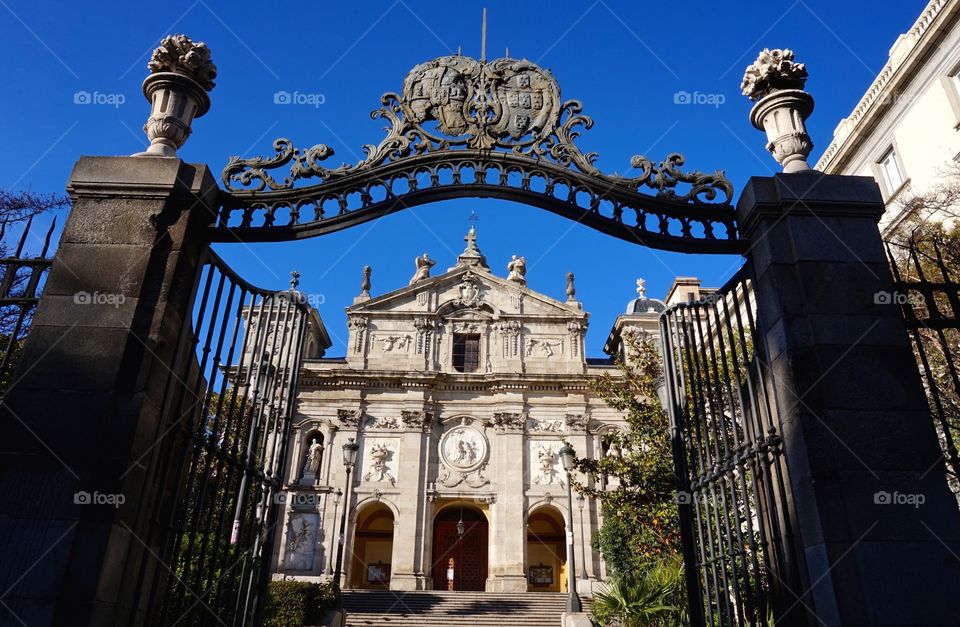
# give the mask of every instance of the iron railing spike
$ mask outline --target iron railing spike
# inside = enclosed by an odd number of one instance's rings
[[[48,251],[51,238],[57,223],[57,216],[54,217],[48,230],[45,237],[43,246],[40,255],[41,258],[46,257],[47,251]]]
[[[16,258],[21,258],[22,251],[25,244],[26,239],[31,228],[34,216],[32,214],[28,219],[26,224],[21,235],[18,245],[13,256]]]

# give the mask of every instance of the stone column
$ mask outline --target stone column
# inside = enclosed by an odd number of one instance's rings
[[[592,595],[592,582],[595,578],[590,540],[592,536],[590,524],[590,504],[588,499],[584,504],[583,523],[581,527],[580,511],[576,499],[577,493],[574,489],[572,508],[570,513],[574,531],[574,549],[576,565],[575,577],[579,594]],[[589,438],[586,428],[588,421],[585,405],[574,405],[569,407],[568,411],[577,413],[567,413],[565,417],[566,440],[574,449],[579,457],[590,455]],[[588,579],[580,579],[581,570],[587,573]],[[564,474],[564,481],[568,480]]]
[[[829,176],[813,172],[751,179],[737,205],[738,224],[751,245],[749,258],[754,267],[759,333],[767,342],[773,384],[780,404],[779,416],[789,477],[787,510],[793,519],[805,595],[795,608],[809,607],[825,625],[955,625],[960,611],[960,513],[946,482],[941,452],[899,308],[876,297],[880,292],[892,292],[890,272],[876,223],[884,209],[876,183],[869,177]],[[912,504],[888,503],[884,495],[916,495]]]
[[[302,435],[300,426],[295,426],[292,431],[292,445],[290,448],[290,455],[287,461],[288,465],[288,485],[294,485],[298,484],[301,477],[302,466]]]
[[[400,438],[400,463],[397,486],[400,492],[393,497],[399,513],[397,517],[393,540],[392,563],[390,586],[391,590],[417,590],[423,587],[423,575],[419,569],[422,527],[422,513],[426,503],[426,496],[423,489],[425,483],[427,470],[424,454],[429,438],[430,423],[424,412],[415,412],[422,424],[418,426],[410,416],[415,414],[404,412],[411,428],[404,430]]]
[[[76,164],[68,186],[74,201],[13,385],[3,404],[0,439],[0,531],[4,548],[0,568],[4,605],[25,625],[100,625],[141,624],[146,608],[131,608],[136,590],[161,585],[167,571],[155,561],[160,547],[149,541],[150,506],[162,496],[152,486],[154,462],[165,427],[161,413],[163,391],[170,372],[179,372],[180,364],[173,363],[178,335],[189,307],[200,256],[207,245],[205,229],[212,219],[218,188],[205,165],[189,165],[175,158],[84,157]],[[121,507],[82,504],[78,492],[123,495]],[[80,293],[108,295],[110,304],[86,304]]]
[[[525,470],[524,430],[526,415],[520,412],[495,413],[497,431],[496,440],[493,444],[496,448],[498,487],[495,501],[491,506],[491,523],[489,531],[489,561],[487,590],[497,592],[527,592],[527,582],[525,570],[526,536],[526,502],[525,491],[529,483],[529,478]]]

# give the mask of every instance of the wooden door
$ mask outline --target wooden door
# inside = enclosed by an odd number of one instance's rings
[[[487,559],[488,525],[485,518],[480,512],[470,516],[464,510],[464,521],[465,533],[461,538],[457,532],[457,520],[436,520],[434,526],[434,553],[433,584],[435,590],[447,590],[447,570],[449,559],[454,558],[454,590],[475,591],[484,591],[487,575]]]

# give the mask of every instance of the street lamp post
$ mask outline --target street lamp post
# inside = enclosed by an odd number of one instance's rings
[[[565,443],[558,452],[566,473],[567,478],[568,512],[566,530],[567,535],[568,589],[568,596],[565,610],[570,613],[582,613],[582,605],[576,589],[576,572],[573,520],[573,505],[571,481],[571,472],[574,468],[575,452],[573,448],[569,443]]]
[[[343,492],[338,488],[333,494],[335,507],[333,515],[334,527],[333,531],[336,531],[336,521],[338,508]],[[332,545],[331,543],[327,567],[325,573],[327,575],[333,575],[333,554]],[[331,540],[334,538],[331,535]]]
[[[576,496],[580,519],[581,541],[581,553],[580,576],[580,580],[586,580],[587,576],[585,566],[586,561],[585,552],[585,543],[586,545],[584,529],[583,514],[585,498],[581,493]]]
[[[345,541],[345,531],[347,512],[349,508],[351,480],[350,479],[351,472],[356,461],[357,453],[359,447],[353,438],[349,438],[347,442],[343,445],[343,460],[346,472],[346,484],[344,508],[341,513],[340,528],[338,539],[337,560],[334,578],[335,583],[339,589],[342,569],[343,550]]]

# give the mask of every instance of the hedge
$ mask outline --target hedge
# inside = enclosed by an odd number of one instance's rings
[[[278,580],[269,582],[264,627],[299,627],[318,623],[326,610],[339,606],[339,595],[332,582],[318,583],[290,580]]]

